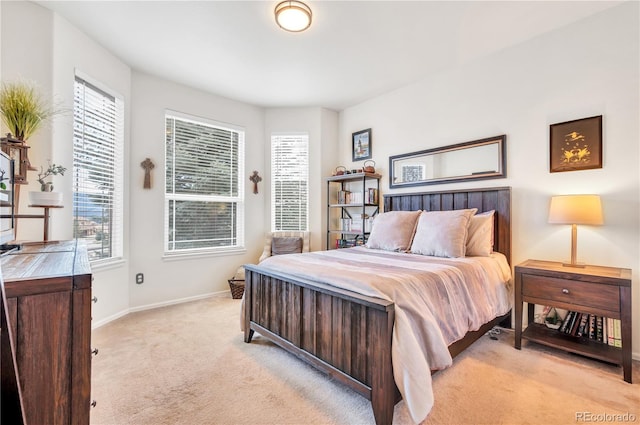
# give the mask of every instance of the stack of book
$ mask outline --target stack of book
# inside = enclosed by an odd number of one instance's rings
[[[621,347],[621,324],[619,319],[613,319],[595,315],[573,311],[568,311],[561,324],[558,331],[565,334],[577,337],[585,338],[605,344],[617,347]]]
[[[372,188],[368,188],[366,192],[365,193],[365,204],[378,204],[378,189]]]
[[[337,192],[337,203],[340,204],[347,204],[351,203],[351,197],[352,193],[349,191],[343,190],[341,190]]]
[[[341,230],[347,232],[363,232],[370,233],[372,226],[372,219],[366,215],[364,218],[344,218],[340,219]]]
[[[336,242],[336,248],[347,248],[351,247],[364,245],[365,241],[363,238],[355,238],[353,239],[337,239]]]
[[[337,204],[354,204],[363,205],[361,204],[373,205],[378,204],[378,189],[373,188],[369,188],[364,192],[353,192],[345,190],[341,190],[337,192]]]

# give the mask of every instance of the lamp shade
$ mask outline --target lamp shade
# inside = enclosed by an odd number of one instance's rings
[[[290,1],[283,1],[278,4],[275,9],[275,18],[278,25],[284,30],[292,32],[300,32],[306,30],[311,24],[312,16],[312,12],[309,6],[302,2],[292,0]]]
[[[556,224],[571,224],[594,225],[599,225],[603,224],[603,217],[600,197],[597,195],[563,195],[559,196],[552,196],[550,204],[548,222]]]

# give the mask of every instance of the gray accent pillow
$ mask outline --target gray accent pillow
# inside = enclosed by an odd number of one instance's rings
[[[405,251],[409,249],[415,230],[417,220],[422,211],[392,211],[378,214],[375,218],[371,232],[366,245],[368,248],[392,251]]]
[[[469,223],[465,256],[490,256],[493,251],[493,247],[494,243],[493,239],[494,231],[494,216],[495,210],[485,212],[472,216]]]
[[[411,253],[430,256],[459,258],[465,256],[469,222],[471,217],[478,209],[468,209],[445,211],[423,211],[419,219],[411,248]]]
[[[279,255],[297,253],[302,253],[303,242],[301,237],[273,237],[271,247],[271,256]]]

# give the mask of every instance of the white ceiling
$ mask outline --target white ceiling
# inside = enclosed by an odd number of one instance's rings
[[[273,11],[278,1],[237,1],[39,1],[41,5],[57,12],[135,69],[219,95],[264,107],[320,106],[340,110],[422,78],[527,40],[621,3],[617,1],[500,1],[307,1],[313,11],[313,24],[305,33],[289,33],[279,29],[274,20]]]

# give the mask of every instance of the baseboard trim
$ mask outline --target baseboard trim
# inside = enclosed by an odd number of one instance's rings
[[[100,327],[106,325],[106,324],[125,316],[129,314],[131,310],[127,309],[110,316],[98,321],[92,321],[92,330]]]
[[[223,291],[213,292],[205,294],[166,301],[158,303],[143,305],[144,306],[133,307],[122,311],[103,319],[92,323],[92,329],[96,329],[118,319],[128,315],[128,314],[148,310],[195,301],[222,295],[229,295],[228,289]]]

